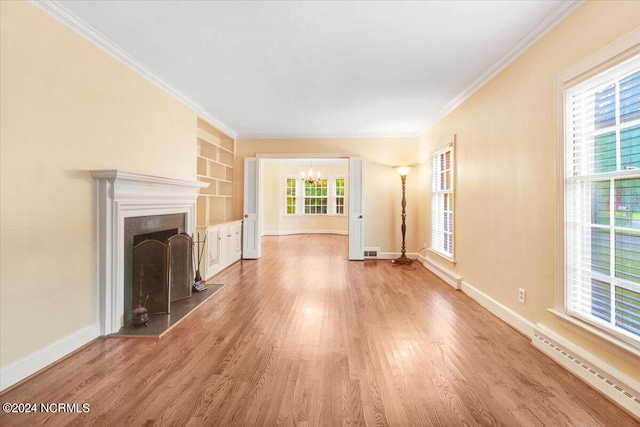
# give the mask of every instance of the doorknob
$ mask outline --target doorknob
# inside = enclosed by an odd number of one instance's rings
[[[363,219],[363,216],[361,215],[359,215],[359,219]]]

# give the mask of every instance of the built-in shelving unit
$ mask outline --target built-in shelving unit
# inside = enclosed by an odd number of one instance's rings
[[[198,148],[197,167],[197,175],[199,181],[210,184],[208,188],[201,189],[197,202],[197,227],[204,227],[228,222],[234,219],[233,214],[233,167],[235,156],[235,140],[200,118],[197,119],[197,144]]]

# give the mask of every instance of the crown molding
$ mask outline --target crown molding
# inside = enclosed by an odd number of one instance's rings
[[[54,0],[29,0],[29,2],[68,27],[163,90],[193,109],[199,116],[229,135],[237,139],[300,139],[343,138],[347,139],[362,138],[412,138],[419,137],[436,123],[454,110],[516,59],[536,42],[584,3],[585,0],[571,0],[564,3],[550,14],[547,18],[466,89],[448,103],[443,110],[429,120],[425,126],[416,133],[382,134],[364,133],[329,134],[264,134],[260,133],[252,134],[239,134],[219,119],[202,108],[197,102],[155,73],[97,31]]]
[[[161,77],[111,41],[103,35],[54,0],[29,0],[29,2],[40,9],[75,32],[146,79],[191,108],[202,118],[234,138],[238,137],[236,132],[219,119],[203,109],[197,102]]]
[[[351,134],[328,134],[324,135],[312,134],[239,134],[237,139],[293,139],[346,138],[350,139],[359,138],[418,138],[435,124],[454,110],[478,90],[495,77],[545,35],[583,4],[587,0],[570,0],[565,2],[546,17],[544,21],[531,31],[517,44],[490,68],[477,79],[466,89],[448,103],[443,110],[429,120],[425,126],[416,133],[386,134],[355,133]]]
[[[476,80],[466,89],[448,103],[442,111],[428,121],[425,127],[420,130],[415,136],[420,136],[438,122],[454,110],[470,97],[483,86],[491,80],[526,51],[534,44],[583,4],[586,0],[571,0],[564,3],[545,18],[546,19],[530,32],[517,44],[489,69]]]

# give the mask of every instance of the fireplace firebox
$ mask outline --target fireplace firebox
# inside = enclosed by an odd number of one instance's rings
[[[150,314],[170,313],[170,303],[176,301],[190,297],[194,278],[192,260],[192,238],[185,233],[177,234],[177,230],[168,230],[134,237],[134,242],[142,240],[133,247],[133,276],[132,287],[133,305],[145,306]],[[160,240],[160,236],[170,235],[170,237]],[[154,237],[144,239],[150,236]]]
[[[132,310],[139,305],[146,306],[150,313],[168,313],[170,301],[165,301],[170,294],[170,270],[169,241],[173,236],[185,234],[186,226],[186,214],[150,215],[126,218],[124,226],[124,311],[124,325],[130,325],[133,319]],[[145,242],[157,242],[147,244],[150,253],[137,256],[145,256],[138,261],[144,260],[146,267],[136,272],[134,259],[135,247]],[[166,246],[164,255],[154,254],[162,245]],[[188,269],[192,269],[191,252],[189,252],[188,263]],[[146,282],[140,289],[141,279]],[[164,268],[159,261],[159,257],[163,260]],[[145,301],[148,294],[148,301]]]

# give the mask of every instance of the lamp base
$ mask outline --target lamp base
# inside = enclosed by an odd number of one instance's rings
[[[413,261],[412,259],[408,258],[404,255],[400,256],[400,257],[393,260],[392,259],[392,263],[396,264],[405,265],[410,265]]]

